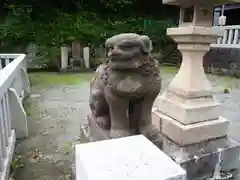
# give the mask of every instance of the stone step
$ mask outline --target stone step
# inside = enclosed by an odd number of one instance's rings
[[[122,138],[107,140],[83,144],[79,144],[75,146],[76,170],[76,180],[144,180],[148,179],[153,180],[186,180],[186,172],[177,164],[146,138],[142,135],[136,135],[138,136],[133,136]]]

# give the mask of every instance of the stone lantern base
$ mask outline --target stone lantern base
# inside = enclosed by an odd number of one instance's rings
[[[229,120],[228,120],[223,117],[219,117],[218,119],[191,124],[187,124],[185,125],[170,117],[159,113],[157,115],[159,118],[161,122],[162,131],[161,131],[164,135],[173,140],[173,141],[181,146],[186,146],[192,144],[198,143],[204,141],[226,136],[227,131],[229,123]],[[155,113],[157,112],[152,112]]]
[[[171,121],[176,122],[171,119],[157,111],[157,109],[153,107],[152,116],[152,121],[154,126],[158,127],[159,131],[159,138],[161,135],[161,150],[165,153],[186,170],[187,174],[187,180],[205,180],[213,177],[216,170],[218,164],[220,163],[220,167],[219,171],[224,172],[230,173],[235,179],[239,179],[237,176],[239,175],[240,165],[239,157],[240,155],[240,143],[226,136],[196,143],[188,145],[182,146],[167,137],[163,132],[165,127],[163,125],[165,121]],[[180,137],[185,134],[188,142],[194,141],[197,136],[198,139],[197,133],[205,134],[209,136],[210,135],[206,133],[212,133],[210,128],[208,131],[204,131],[200,128],[197,132],[195,132],[188,136],[184,131],[182,134],[176,131],[176,129],[168,129],[169,131],[171,130],[172,134],[176,134],[174,139],[179,139],[179,141],[187,141]]]
[[[214,178],[214,171],[220,171],[226,173],[230,173],[235,180],[240,179],[238,178],[240,164],[239,160],[240,146],[239,144],[240,143],[226,137],[213,140],[196,144],[189,145],[185,147],[182,147],[167,138],[164,135],[162,138],[162,146],[161,150],[165,153],[170,157],[184,169],[186,170],[187,174],[187,180],[205,180],[209,178]],[[218,164],[220,164],[220,169],[216,169]],[[219,162],[219,156],[221,160]]]

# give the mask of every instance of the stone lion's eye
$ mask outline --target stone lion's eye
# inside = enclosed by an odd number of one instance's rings
[[[127,49],[125,50],[129,49],[132,49],[135,45],[136,47],[136,42],[132,41],[126,41],[122,42],[120,45],[119,43],[119,48],[122,49]]]
[[[123,50],[128,50],[132,49],[133,46],[129,44],[123,44],[122,46],[121,44],[119,48]]]
[[[122,49],[128,50],[132,49],[132,47],[128,46],[127,46]]]

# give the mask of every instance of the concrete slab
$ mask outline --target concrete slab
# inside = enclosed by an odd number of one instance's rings
[[[76,180],[124,180],[144,180],[148,179],[155,180],[182,180],[186,179],[186,172],[170,158],[166,155],[153,144],[142,135],[135,136],[127,137],[124,138],[114,139],[83,144],[79,144],[75,146],[76,168]]]

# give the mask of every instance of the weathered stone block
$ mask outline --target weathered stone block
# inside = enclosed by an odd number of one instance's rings
[[[177,164],[170,158],[148,140],[142,135],[128,137],[115,139],[84,144],[80,144],[76,145],[76,180],[135,180],[144,180],[148,179],[153,180],[186,180],[186,172]]]
[[[225,136],[227,133],[229,122],[228,120],[222,117],[218,119],[209,121],[202,122],[186,125],[184,125],[173,119],[167,116],[162,115],[161,119],[162,129],[162,133],[181,146],[185,146],[191,144],[197,143]]]
[[[156,104],[160,111],[176,120],[185,125],[190,124],[201,122],[218,118],[219,115],[220,105],[213,97],[189,98],[189,99],[185,97],[181,96],[179,97],[177,96],[173,93],[168,92],[168,97],[162,96],[157,97]]]
[[[226,137],[200,143],[183,147],[180,146],[167,138],[168,137],[162,136],[162,149],[164,153],[165,153],[186,170],[187,174],[187,180],[204,180],[212,177],[217,163],[221,152],[221,171],[226,172],[233,172],[233,177],[236,179],[238,173],[237,170],[239,166],[240,143]]]

